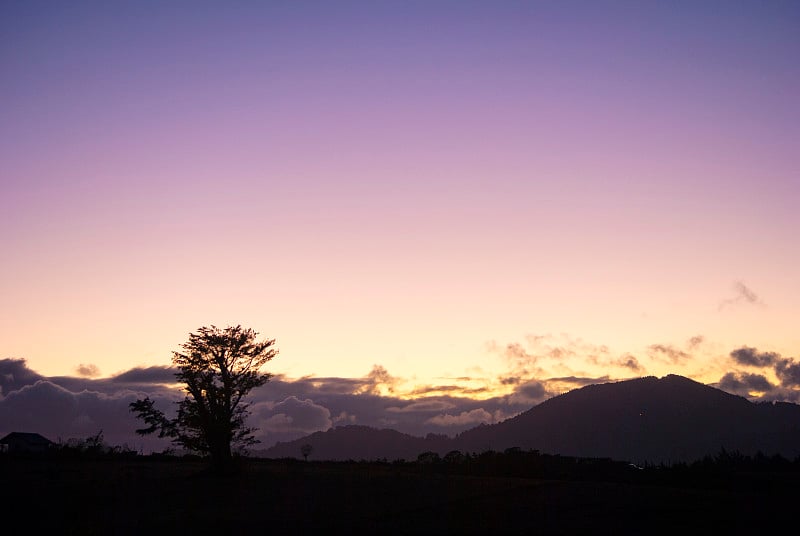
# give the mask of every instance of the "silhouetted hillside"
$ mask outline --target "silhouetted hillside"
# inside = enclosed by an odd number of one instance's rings
[[[607,457],[638,462],[664,462],[691,461],[724,448],[750,455],[760,451],[766,454],[781,454],[792,459],[800,454],[800,406],[793,404],[754,404],[745,399],[676,375],[670,375],[660,379],[652,377],[584,387],[550,399],[526,412],[499,424],[468,430],[455,439],[459,447],[470,451],[514,447],[537,449],[543,452],[583,457]]]
[[[312,445],[312,451],[308,459],[323,460],[338,460],[415,459],[419,453],[430,450],[439,451],[449,446],[452,440],[446,436],[429,435],[425,438],[412,436],[389,429],[377,429],[364,426],[350,425],[331,429],[325,432],[317,432],[295,441],[279,443],[261,453],[265,457],[274,458],[301,457],[301,447],[306,444]]]
[[[500,451],[513,447],[569,456],[610,458],[638,463],[661,463],[690,462],[725,449],[752,456],[759,452],[767,455],[779,454],[790,459],[800,456],[800,405],[785,403],[752,403],[745,399],[677,375],[669,375],[662,378],[649,377],[612,383],[592,385],[552,398],[515,417],[494,425],[483,425],[464,432],[451,440],[439,436],[425,440],[390,430],[377,430],[364,427],[346,427],[317,433],[290,443],[279,444],[263,453],[268,457],[300,457],[300,445],[308,443],[314,446],[314,459],[412,459],[424,451],[446,452],[452,450],[465,452]]]

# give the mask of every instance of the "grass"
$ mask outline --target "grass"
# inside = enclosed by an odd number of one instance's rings
[[[690,480],[653,478],[653,470],[631,473],[622,479],[525,478],[510,476],[449,474],[412,464],[337,462],[301,462],[290,460],[245,460],[238,475],[211,476],[201,461],[140,459],[1,459],[2,490],[0,500],[6,515],[24,516],[23,525],[34,533],[55,532],[62,534],[109,534],[186,533],[308,534],[334,531],[367,534],[572,534],[589,531],[593,534],[644,534],[705,530],[733,534],[764,530],[792,521],[800,480],[797,473],[775,475],[759,474],[756,487],[750,481],[714,480],[708,486],[694,478]]]

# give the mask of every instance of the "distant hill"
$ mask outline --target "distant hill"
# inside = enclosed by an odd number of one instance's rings
[[[486,449],[500,450],[512,446],[535,449],[549,453],[585,457],[606,457],[637,462],[665,462],[692,461],[717,452],[722,448],[752,455],[759,451],[769,455],[778,453],[790,458],[800,456],[800,405],[784,403],[756,403],[680,376],[670,375],[661,378],[649,377],[612,383],[592,385],[552,398],[517,416],[495,425],[475,428],[462,433],[454,440],[462,450],[471,451]]]
[[[309,444],[313,447],[309,459],[318,460],[373,460],[385,458],[390,461],[398,459],[415,459],[420,452],[446,450],[453,440],[446,436],[430,434],[425,438],[412,436],[390,429],[377,429],[364,426],[351,425],[333,428],[324,432],[318,432],[294,441],[278,443],[273,447],[255,454],[270,458],[301,458],[301,446]]]
[[[690,462],[724,449],[750,455],[760,452],[767,455],[779,454],[790,459],[800,456],[800,406],[788,403],[756,403],[680,376],[670,375],[661,378],[651,377],[587,386],[552,398],[515,417],[494,425],[483,425],[466,431],[451,439],[436,435],[425,439],[387,430],[348,426],[314,434],[290,443],[281,443],[263,452],[266,457],[300,457],[300,445],[308,443],[314,447],[313,459],[414,459],[418,453],[430,450],[443,454],[451,449],[464,452],[499,451],[512,447],[539,450],[544,453],[583,457],[605,457],[637,463]]]

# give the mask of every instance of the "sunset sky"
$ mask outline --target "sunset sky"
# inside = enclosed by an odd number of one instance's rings
[[[314,377],[380,381],[374,391],[409,397],[438,391],[488,398],[529,382],[568,378],[618,379],[676,373],[707,383],[759,373],[773,386],[797,387],[778,373],[797,365],[800,333],[800,2],[677,2],[461,1],[417,2],[3,2],[0,14],[0,358],[21,359],[41,377],[109,378],[131,369],[170,365],[171,354],[201,325],[243,325],[275,340],[280,353],[269,368],[287,382]],[[730,353],[743,347],[785,360],[784,369],[763,367],[767,361],[736,359]]]

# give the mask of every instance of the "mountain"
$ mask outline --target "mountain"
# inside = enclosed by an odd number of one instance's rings
[[[724,449],[750,455],[759,451],[769,455],[778,453],[791,458],[800,456],[800,405],[784,403],[756,403],[680,376],[669,375],[662,378],[649,377],[612,383],[590,385],[550,399],[515,417],[494,425],[476,428],[463,432],[455,440],[461,450],[474,451],[486,449],[500,450],[510,447],[538,449],[542,452],[582,457],[606,457],[637,462],[663,462],[692,461]]]
[[[583,457],[601,457],[638,463],[687,462],[718,453],[722,448],[748,455],[760,452],[766,455],[779,454],[792,460],[800,455],[800,406],[788,403],[756,403],[680,376],[669,375],[662,378],[648,377],[611,383],[590,385],[552,398],[515,417],[493,425],[482,425],[466,431],[451,439],[440,436],[429,436],[426,440],[394,431],[349,426],[316,433],[293,442],[279,444],[263,452],[266,457],[299,457],[300,445],[312,444],[314,459],[414,459],[420,452],[433,451],[443,454],[451,449],[464,452],[500,451],[513,447],[538,450],[544,453]]]
[[[306,444],[313,446],[309,458],[320,460],[372,460],[384,458],[388,460],[404,459],[409,460],[415,459],[422,452],[447,450],[447,446],[452,443],[452,439],[443,435],[430,434],[424,438],[409,435],[390,429],[378,429],[365,426],[351,425],[333,428],[323,432],[317,432],[297,440],[279,443],[257,454],[264,457],[272,458],[301,457],[301,447]]]

